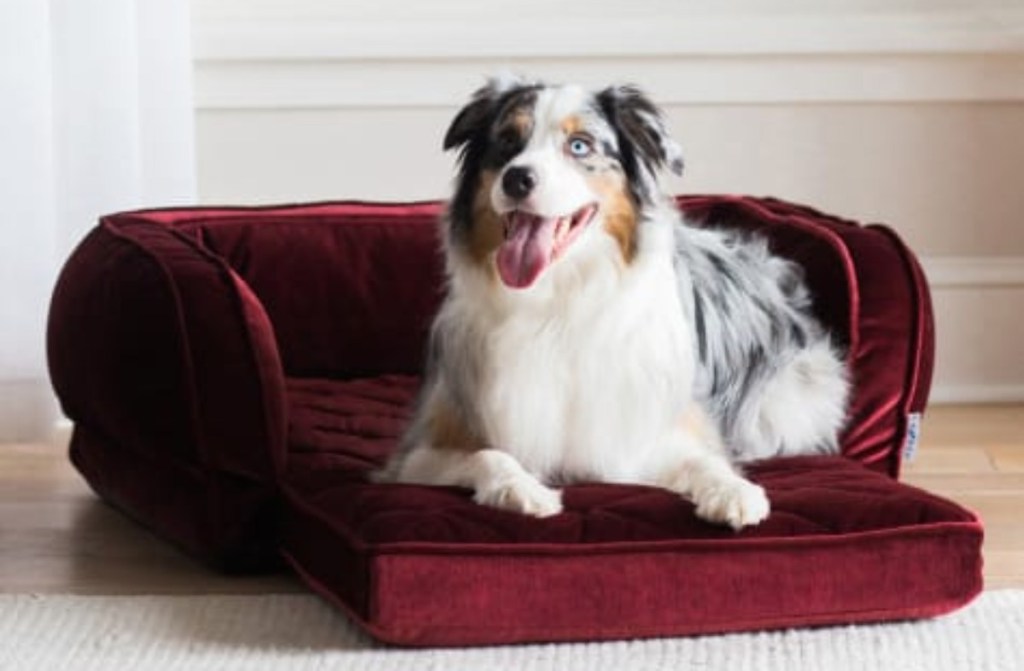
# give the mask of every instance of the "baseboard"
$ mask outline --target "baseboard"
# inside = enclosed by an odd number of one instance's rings
[[[952,384],[948,385],[938,385],[933,388],[929,399],[929,403],[939,405],[966,404],[977,404],[1024,403],[1024,384],[981,384],[971,385]]]
[[[1022,331],[1019,313],[1015,317],[1013,309],[1024,295],[1024,256],[994,256],[990,257],[935,257],[921,259],[931,288],[937,318],[938,360],[931,401],[938,404],[1009,403],[1024,403],[1024,371],[1018,353]]]
[[[52,434],[54,419],[58,413],[57,404],[47,380],[27,379],[25,380],[0,380],[0,443],[32,441],[49,438]]]
[[[1010,287],[1024,287],[1024,256],[951,256],[949,257],[928,257],[922,259],[922,264],[932,289],[957,288]]]

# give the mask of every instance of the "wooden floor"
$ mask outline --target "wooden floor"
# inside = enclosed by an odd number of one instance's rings
[[[56,444],[0,445],[0,592],[22,593],[31,592],[106,594],[159,593],[251,593],[296,591],[302,589],[291,576],[227,577],[208,571],[98,501],[66,461],[64,444]],[[985,569],[988,588],[1024,587],[1024,406],[932,407],[923,425],[922,444],[915,462],[906,468],[904,480],[958,501],[981,514],[986,525]]]

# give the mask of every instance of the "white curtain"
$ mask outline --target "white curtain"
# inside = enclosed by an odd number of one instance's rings
[[[0,442],[42,439],[51,431],[59,414],[48,383],[45,359],[45,322],[50,294],[61,263],[102,213],[131,208],[191,203],[196,198],[188,0],[0,0]]]

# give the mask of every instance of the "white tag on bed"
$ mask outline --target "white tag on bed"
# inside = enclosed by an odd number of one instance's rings
[[[907,418],[907,430],[903,450],[903,461],[909,463],[913,461],[916,456],[920,437],[921,413],[910,413]]]

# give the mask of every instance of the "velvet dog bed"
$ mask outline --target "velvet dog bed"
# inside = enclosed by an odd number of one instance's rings
[[[66,262],[53,296],[48,333],[51,376],[64,410],[75,426],[70,451],[74,464],[101,497],[197,558],[228,572],[268,570],[284,561],[311,587],[380,640],[403,645],[466,645],[696,634],[936,616],[962,606],[980,592],[982,526],[971,511],[898,481],[903,453],[913,448],[932,376],[933,326],[928,290],[917,262],[895,233],[881,225],[863,226],[780,200],[721,196],[688,196],[679,201],[696,223],[761,231],[775,251],[801,263],[814,295],[814,308],[845,346],[856,387],[840,457],[775,459],[753,466],[751,476],[766,488],[774,508],[767,522],[738,533],[697,520],[692,505],[667,492],[640,486],[581,484],[565,489],[565,513],[541,520],[476,505],[462,489],[371,483],[366,476],[393,451],[417,391],[426,335],[442,289],[442,262],[437,237],[440,204],[333,203],[259,208],[191,208],[130,212],[104,217]]]

